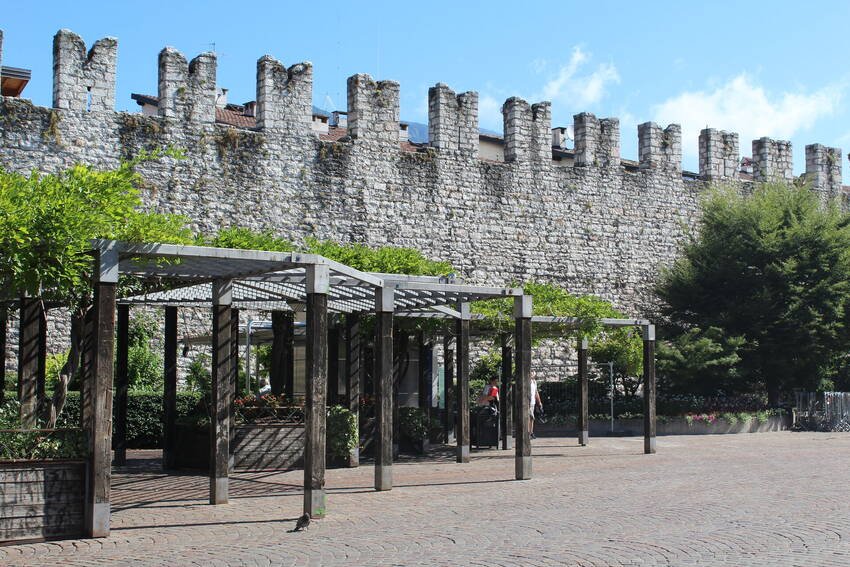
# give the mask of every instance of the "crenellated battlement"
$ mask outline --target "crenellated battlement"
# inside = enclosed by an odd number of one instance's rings
[[[518,162],[529,161],[539,164],[551,164],[551,104],[547,102],[536,103],[532,105],[519,97],[510,97],[505,103],[502,108],[504,128],[504,156],[506,162]]]
[[[456,95],[454,91],[445,84],[439,83],[429,89],[428,96],[429,105],[428,124],[429,142],[431,146],[437,148],[443,152],[450,151],[455,151],[470,158],[477,158],[479,147],[478,112],[478,93],[470,91]]]
[[[791,141],[776,140],[766,137],[752,141],[753,180],[761,182],[775,180],[793,180],[793,173],[792,146]]]
[[[209,234],[232,225],[270,231],[298,244],[311,237],[376,246],[408,246],[453,264],[468,281],[496,284],[533,278],[565,283],[573,293],[599,295],[637,316],[644,307],[655,308],[652,290],[659,270],[674,263],[690,228],[700,221],[700,197],[711,182],[723,179],[742,192],[748,192],[750,160],[740,161],[738,135],[708,128],[699,135],[701,181],[683,170],[681,128],[647,123],[638,126],[639,165],[621,157],[620,121],[584,113],[573,116],[574,147],[567,146],[567,127],[553,141],[551,104],[509,98],[502,108],[504,136],[479,132],[479,98],[476,92],[457,93],[441,82],[428,90],[428,144],[400,135],[399,84],[356,74],[347,80],[347,113],[312,119],[313,67],[308,62],[287,66],[267,54],[256,61],[256,101],[230,105],[216,82],[217,62],[214,53],[203,53],[191,61],[170,47],[159,53],[158,92],[133,96],[142,113],[114,112],[117,43],[110,39],[98,40],[89,51],[79,37],[63,29],[55,37],[55,111],[18,98],[0,97],[0,166],[9,171],[55,173],[78,162],[107,170],[145,150],[170,145],[183,151],[185,160],[163,159],[138,166],[140,195],[146,207],[185,216],[193,230]],[[823,198],[841,195],[841,150],[816,144],[806,147],[806,175]],[[754,179],[792,179],[791,144],[766,138],[753,142]]]
[[[398,151],[399,139],[399,101],[400,87],[396,81],[374,81],[369,74],[358,74],[350,77],[347,82],[348,124],[348,132],[352,139],[363,142],[370,142],[382,148]]]
[[[739,153],[739,138],[737,133],[723,131],[707,127],[700,132],[699,141],[699,173],[701,178],[709,181],[734,179],[738,179]]]
[[[54,64],[53,83],[53,108],[81,112],[89,111],[93,112],[114,111],[117,56],[117,39],[108,37],[96,41],[87,53],[85,43],[78,35],[66,29],[62,29],[54,36],[53,45]]]
[[[829,147],[819,144],[810,144],[805,147],[806,157],[806,178],[811,184],[813,190],[823,193],[828,198],[841,194],[842,188],[842,153],[841,148]]]
[[[311,131],[312,95],[313,73],[312,64],[308,62],[297,63],[288,68],[268,54],[257,61],[256,123],[258,128],[266,130],[275,130],[303,136],[309,135]]]
[[[663,130],[653,122],[646,122],[638,126],[638,142],[639,164],[642,169],[652,169],[672,171],[681,171],[682,165],[681,126],[677,124],[670,124]]]
[[[216,75],[217,59],[215,54],[210,52],[200,54],[188,63],[184,55],[172,47],[166,47],[159,54],[158,96],[159,100],[158,112],[160,116],[190,122],[215,123],[216,89]]]
[[[618,168],[620,164],[620,139],[619,120],[615,118],[608,118],[598,119],[594,114],[584,112],[574,116],[575,160],[575,165],[580,167],[589,166],[596,166],[604,168]]]

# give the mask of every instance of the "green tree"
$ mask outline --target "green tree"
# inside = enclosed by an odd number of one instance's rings
[[[54,424],[64,404],[68,383],[79,366],[83,321],[92,301],[91,273],[93,266],[90,241],[95,238],[118,239],[134,242],[161,242],[188,243],[193,240],[184,218],[144,210],[138,189],[140,178],[133,168],[141,162],[168,156],[180,157],[176,151],[164,150],[141,154],[111,170],[101,171],[80,164],[56,174],[42,175],[36,172],[26,176],[0,169],[0,287],[7,296],[27,295],[63,304],[71,310],[71,348],[59,376],[53,400],[45,413],[49,427]]]
[[[738,392],[751,388],[752,384],[743,382],[738,365],[741,359],[739,352],[746,342],[743,336],[727,336],[719,327],[710,327],[705,330],[695,327],[675,335],[671,340],[659,341],[657,346],[656,359],[659,389],[669,393],[684,393],[708,396]]]
[[[666,304],[665,315],[681,330],[716,327],[729,337],[744,337],[744,342],[738,351],[742,378],[765,387],[770,403],[778,403],[781,391],[794,387],[816,388],[834,375],[848,343],[848,300],[850,289],[850,224],[847,217],[833,204],[822,206],[817,196],[807,188],[779,183],[758,185],[750,196],[741,196],[729,190],[716,189],[705,201],[697,233],[686,243],[680,260],[663,275],[656,291]]]

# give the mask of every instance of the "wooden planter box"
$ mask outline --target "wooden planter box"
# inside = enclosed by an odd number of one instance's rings
[[[28,461],[0,462],[0,543],[79,537],[84,534],[84,516],[87,481],[87,463],[81,460],[56,460],[52,461]]]
[[[230,464],[230,471],[285,470],[303,467],[304,440],[305,434],[304,425],[253,424],[235,426],[231,431],[230,449],[231,453]],[[177,468],[191,468],[209,470],[210,445],[209,428],[183,425],[177,424],[176,429],[176,447],[175,464]]]

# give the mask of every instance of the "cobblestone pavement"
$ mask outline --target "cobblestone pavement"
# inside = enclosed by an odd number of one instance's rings
[[[658,438],[658,454],[642,455],[642,438],[598,438],[582,449],[571,439],[540,439],[534,442],[534,479],[514,482],[512,451],[475,451],[470,464],[454,464],[447,455],[430,460],[398,463],[394,468],[396,487],[385,494],[372,492],[373,468],[328,470],[328,515],[305,532],[289,533],[301,509],[301,472],[237,474],[231,481],[231,504],[214,507],[206,504],[207,478],[193,475],[163,475],[149,452],[136,453],[132,467],[117,471],[113,478],[114,514],[110,539],[80,540],[0,547],[0,565],[529,565],[747,565],[818,566],[850,565],[850,510],[847,493],[850,434],[776,433]]]

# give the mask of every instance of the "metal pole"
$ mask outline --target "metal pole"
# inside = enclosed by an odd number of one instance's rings
[[[615,432],[614,431],[614,386],[613,361],[608,361],[609,371],[609,383],[610,411],[611,429],[611,433]]]

